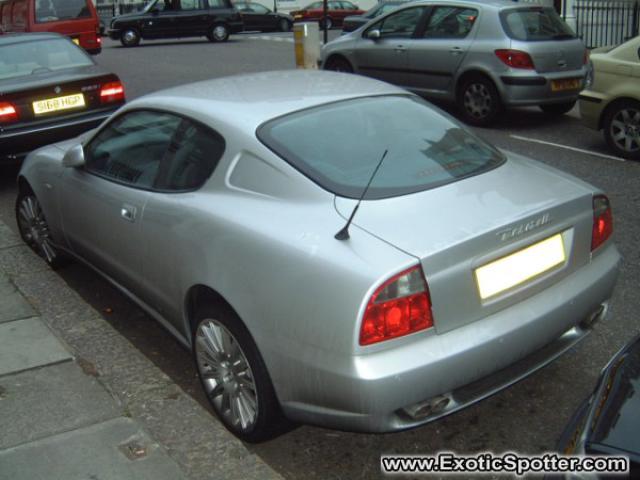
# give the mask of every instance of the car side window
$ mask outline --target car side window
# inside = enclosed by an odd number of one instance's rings
[[[180,0],[180,10],[186,11],[195,10],[200,10],[204,8],[202,4],[203,2],[200,0]]]
[[[424,11],[424,7],[415,7],[402,10],[385,18],[374,27],[379,29],[381,38],[399,38],[409,38],[413,35],[419,23]]]
[[[184,120],[171,142],[167,154],[162,161],[154,187],[155,189],[165,191],[184,191],[197,189],[203,185],[213,172],[225,150],[225,142],[222,136],[216,132],[188,120]]]
[[[269,13],[269,9],[260,4],[250,4],[250,7],[254,13],[264,14]]]
[[[426,38],[464,38],[469,34],[478,15],[478,11],[470,8],[458,7],[441,6],[434,8],[427,23],[423,36]]]
[[[341,5],[337,2],[328,2],[327,9],[330,10],[339,10],[341,9]],[[320,8],[322,8],[321,6]]]
[[[119,183],[123,183],[137,188],[148,189],[154,185],[161,161],[165,155],[173,137],[176,133],[182,121],[180,117],[166,113],[154,111],[134,111],[118,117],[99,133],[85,148],[85,169],[89,172]]]

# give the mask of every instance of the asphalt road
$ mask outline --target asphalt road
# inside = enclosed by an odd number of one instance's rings
[[[248,447],[288,479],[373,478],[379,474],[379,455],[385,453],[424,454],[444,450],[472,453],[483,451],[515,451],[530,454],[553,449],[559,435],[575,408],[590,392],[601,369],[612,354],[640,330],[640,296],[636,293],[640,280],[640,257],[637,246],[640,228],[640,163],[626,162],[610,157],[600,134],[581,127],[575,111],[560,117],[551,117],[535,109],[522,109],[506,114],[495,128],[476,130],[480,135],[499,147],[529,156],[568,172],[600,187],[608,193],[613,204],[616,242],[625,259],[609,317],[598,325],[592,335],[574,350],[543,370],[507,390],[468,409],[426,426],[402,433],[378,435],[355,434],[302,426],[266,444]],[[106,39],[103,53],[96,58],[98,63],[118,73],[125,82],[129,99],[151,91],[191,81],[239,73],[294,68],[294,55],[291,34],[246,34],[235,36],[226,44],[212,44],[204,40],[148,42],[135,49],[125,49]],[[189,354],[161,327],[94,273],[81,265],[72,265],[59,272],[65,281],[98,310],[127,338],[189,393],[205,404]],[[1,167],[0,172],[0,218],[14,227],[13,214],[15,168]]]

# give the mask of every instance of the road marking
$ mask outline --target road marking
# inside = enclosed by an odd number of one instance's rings
[[[537,139],[529,138],[516,135],[510,135],[510,137],[518,140],[541,144],[545,145],[552,146],[586,154],[603,158],[614,160],[621,162],[626,162],[625,159],[610,155],[600,153],[588,150],[555,143],[541,140]]]
[[[281,42],[294,43],[294,42],[293,38],[279,37],[262,35],[260,36],[252,35],[247,37],[248,39],[253,40],[265,40],[270,41]]]

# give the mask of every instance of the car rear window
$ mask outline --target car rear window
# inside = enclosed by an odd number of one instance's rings
[[[575,34],[565,22],[561,19],[553,8],[530,7],[503,11],[500,15],[503,27],[507,35],[513,39],[523,41],[539,41],[558,40],[575,38]]]
[[[37,23],[43,23],[55,21],[79,19],[84,18],[91,18],[91,13],[87,4],[87,0],[36,0],[35,17]]]
[[[12,78],[45,73],[51,71],[63,70],[68,68],[93,65],[92,61],[82,50],[71,43],[68,39],[63,38],[45,39],[4,45],[0,47],[0,79]]]
[[[367,97],[328,104],[279,117],[264,124],[257,131],[258,138],[272,150],[323,188],[340,196],[352,198],[359,198],[386,150],[386,156],[367,193],[366,199],[388,198],[425,190],[484,172],[503,163],[504,158],[501,153],[474,135],[444,114],[417,97],[405,95]]]

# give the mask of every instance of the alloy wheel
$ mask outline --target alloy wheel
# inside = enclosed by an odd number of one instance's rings
[[[58,258],[58,254],[51,240],[49,228],[39,203],[36,197],[32,195],[25,195],[19,200],[17,208],[17,219],[21,235],[25,242],[46,260],[50,264],[54,264]]]
[[[610,125],[610,135],[612,140],[619,149],[628,153],[632,153],[640,151],[640,110],[633,108],[622,108],[614,115]]]
[[[471,83],[464,92],[463,105],[468,114],[474,118],[481,119],[490,115],[493,107],[491,94],[486,86],[482,83]]]
[[[258,411],[258,398],[253,373],[245,355],[236,339],[222,323],[212,319],[205,319],[199,324],[195,338],[195,351],[198,368],[205,390],[218,414],[222,417],[224,421],[234,428],[244,432],[250,431],[256,423]]]
[[[217,25],[213,27],[212,32],[213,41],[222,42],[226,41],[229,35],[229,33],[227,27],[223,25]]]

